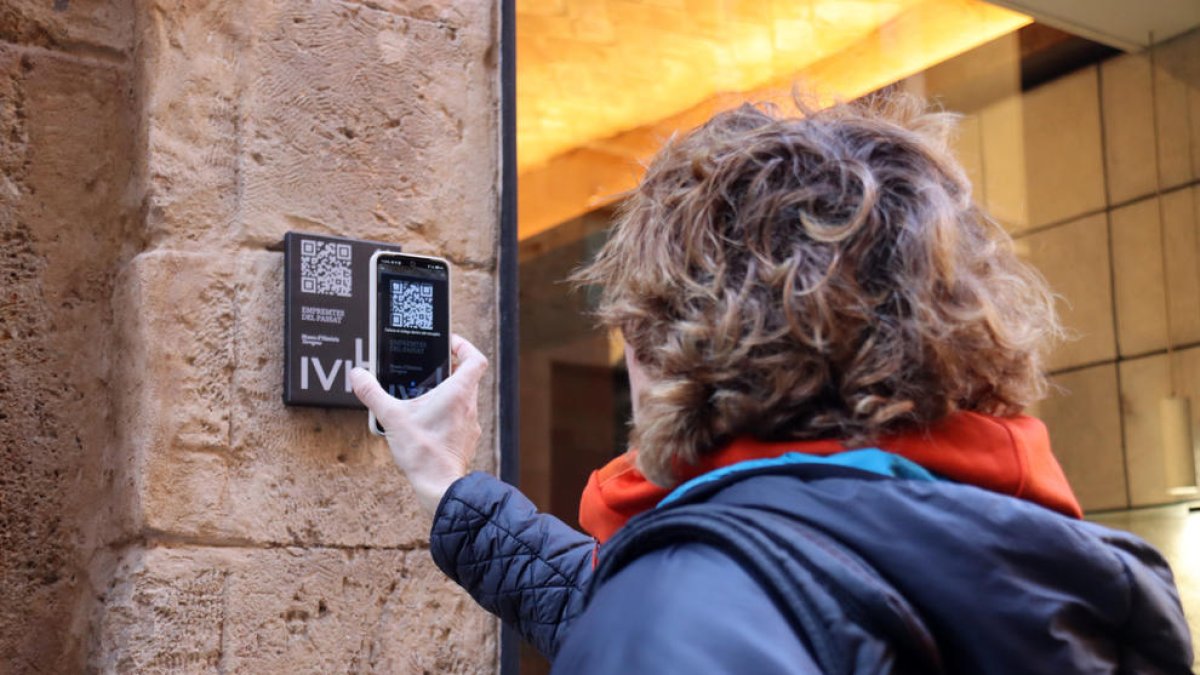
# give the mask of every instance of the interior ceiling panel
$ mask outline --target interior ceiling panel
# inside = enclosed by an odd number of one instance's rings
[[[718,93],[755,89],[786,73],[794,72],[854,44],[919,0],[629,0],[517,0],[518,135],[521,140],[520,168],[536,165],[570,148],[678,113]]]
[[[1138,51],[1150,45],[1152,36],[1155,43],[1161,43],[1200,25],[1200,0],[990,0],[994,4],[1004,6],[1031,16],[1040,23],[1127,51]]]
[[[608,202],[637,181],[638,163],[646,160],[671,133],[693,127],[717,111],[747,100],[783,100],[797,81],[822,98],[855,98],[1030,23],[1028,16],[978,0],[517,0],[517,106],[520,235],[523,239]]]

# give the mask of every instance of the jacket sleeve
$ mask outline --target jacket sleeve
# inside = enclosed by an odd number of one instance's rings
[[[482,607],[509,624],[548,658],[553,658],[582,606],[583,590],[591,578],[594,540],[553,516],[539,513],[534,505],[515,488],[487,474],[475,472],[455,482],[443,497],[436,512],[430,536],[430,547],[434,561],[443,572],[465,589]]]

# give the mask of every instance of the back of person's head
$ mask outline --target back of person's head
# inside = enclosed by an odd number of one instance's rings
[[[917,98],[878,98],[785,117],[769,107],[745,106],[716,116],[703,126],[666,144],[649,166],[640,185],[625,198],[607,245],[575,279],[603,286],[599,314],[604,325],[621,330],[648,377],[632,436],[644,474],[659,485],[674,484],[673,465],[692,461],[740,434],[766,439],[836,438],[860,446],[887,434],[928,425],[958,409],[997,415],[1016,414],[1045,393],[1042,354],[1060,331],[1051,294],[1040,276],[1015,256],[1009,235],[972,203],[970,183],[947,146],[955,116],[928,112]]]

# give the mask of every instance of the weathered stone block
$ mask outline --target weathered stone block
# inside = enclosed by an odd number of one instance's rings
[[[363,5],[321,1],[277,9],[256,18],[261,36],[246,64],[256,75],[247,88],[244,226],[249,242],[275,242],[287,229],[306,228],[385,240],[424,240],[428,246],[456,262],[487,263],[494,256],[496,166],[494,73],[484,59],[491,41],[491,6],[460,4],[430,20],[421,12],[404,14],[410,3],[392,3],[386,12]]]
[[[287,230],[305,230],[390,241],[437,252],[457,263],[488,266],[494,261],[497,193],[496,100],[492,51],[493,6],[483,3],[457,3],[439,8],[397,1],[383,5],[325,0],[297,3],[215,1],[201,5],[160,0],[145,29],[148,75],[151,205],[148,218],[154,242],[174,248],[195,248],[221,241],[261,247],[278,241]]]
[[[0,338],[0,393],[10,403],[0,413],[0,588],[8,590],[0,607],[0,672],[80,672],[93,636],[92,668],[101,672],[346,670],[461,672],[492,670],[495,625],[434,571],[424,554],[402,552],[425,539],[427,525],[382,443],[367,434],[362,411],[287,410],[280,402],[282,257],[257,249],[290,229],[315,229],[388,240],[449,257],[463,272],[453,290],[465,321],[456,326],[487,350],[496,316],[491,306],[496,220],[495,8],[488,3],[361,3],[339,0],[279,3],[263,0],[14,2],[0,6],[0,269],[6,282]],[[108,575],[87,562],[145,541],[178,548],[128,552],[114,586],[97,601],[92,634],[79,608]],[[309,630],[300,598],[346,567],[333,581],[361,590],[315,604]],[[485,401],[479,467],[494,468],[494,404]],[[307,584],[273,596],[271,583]],[[451,626],[468,628],[461,644],[448,634]],[[216,545],[193,557],[187,544]]]
[[[139,355],[124,368],[144,375],[131,387],[136,393],[135,415],[122,420],[139,473],[136,523],[147,530],[192,538],[294,545],[409,546],[427,538],[428,518],[421,513],[383,441],[369,434],[364,411],[285,407],[281,402],[283,293],[282,255],[264,251],[223,257],[162,251],[137,257],[127,276],[132,290],[123,316],[134,329],[126,351]],[[491,352],[490,326],[495,324],[493,279],[485,273],[467,270],[455,273],[453,287],[456,327]],[[495,416],[494,379],[489,375],[481,388],[481,439],[476,468],[495,470]]]
[[[496,388],[497,384],[499,318],[496,280],[491,272],[467,269],[452,269],[452,329],[472,342],[489,360],[489,368],[480,382],[479,419],[482,432],[474,469],[495,474],[499,470],[498,460],[497,431],[499,404]]]
[[[177,547],[130,551],[119,560],[103,600],[107,609],[98,616],[90,667],[102,673],[183,672],[280,673],[284,672],[457,673],[493,672],[497,623],[434,567],[426,551],[280,548],[264,549]]]
[[[44,0],[7,0],[0,8],[0,41],[87,53],[96,49],[115,52],[126,52],[130,48],[134,16],[132,0],[59,0],[52,2]]]
[[[126,250],[131,211],[125,199],[132,170],[132,128],[127,71],[43,50],[0,44],[0,275],[4,289],[0,301],[0,489],[0,668],[3,672],[75,672],[83,660],[78,633],[71,630],[74,602],[88,582],[81,569],[90,539],[88,520],[104,515],[105,458],[113,433],[108,392],[111,348],[109,296],[115,269]],[[0,25],[31,2],[0,8]]]
[[[133,526],[157,528],[174,520],[173,528],[194,535],[216,536],[222,533],[219,505],[230,455],[232,377],[235,366],[234,333],[237,309],[234,303],[233,272],[227,261],[210,256],[188,255],[157,251],[138,255],[123,273],[115,320],[122,335],[117,364],[125,393],[117,424],[127,453],[121,466],[135,486]],[[197,484],[196,470],[202,470],[208,477]]]
[[[146,177],[146,233],[151,245],[166,245],[181,249],[232,242],[237,236],[237,209],[241,192],[241,102],[245,92],[238,67],[253,32],[245,17],[256,12],[261,2],[157,0],[144,12],[139,53],[145,73]]]

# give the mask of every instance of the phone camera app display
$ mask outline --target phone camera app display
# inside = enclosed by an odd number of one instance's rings
[[[377,327],[378,373],[380,382],[391,395],[403,399],[416,398],[434,387],[449,375],[448,304],[448,274],[444,264],[436,261],[388,260],[378,264],[377,305],[380,309]]]

